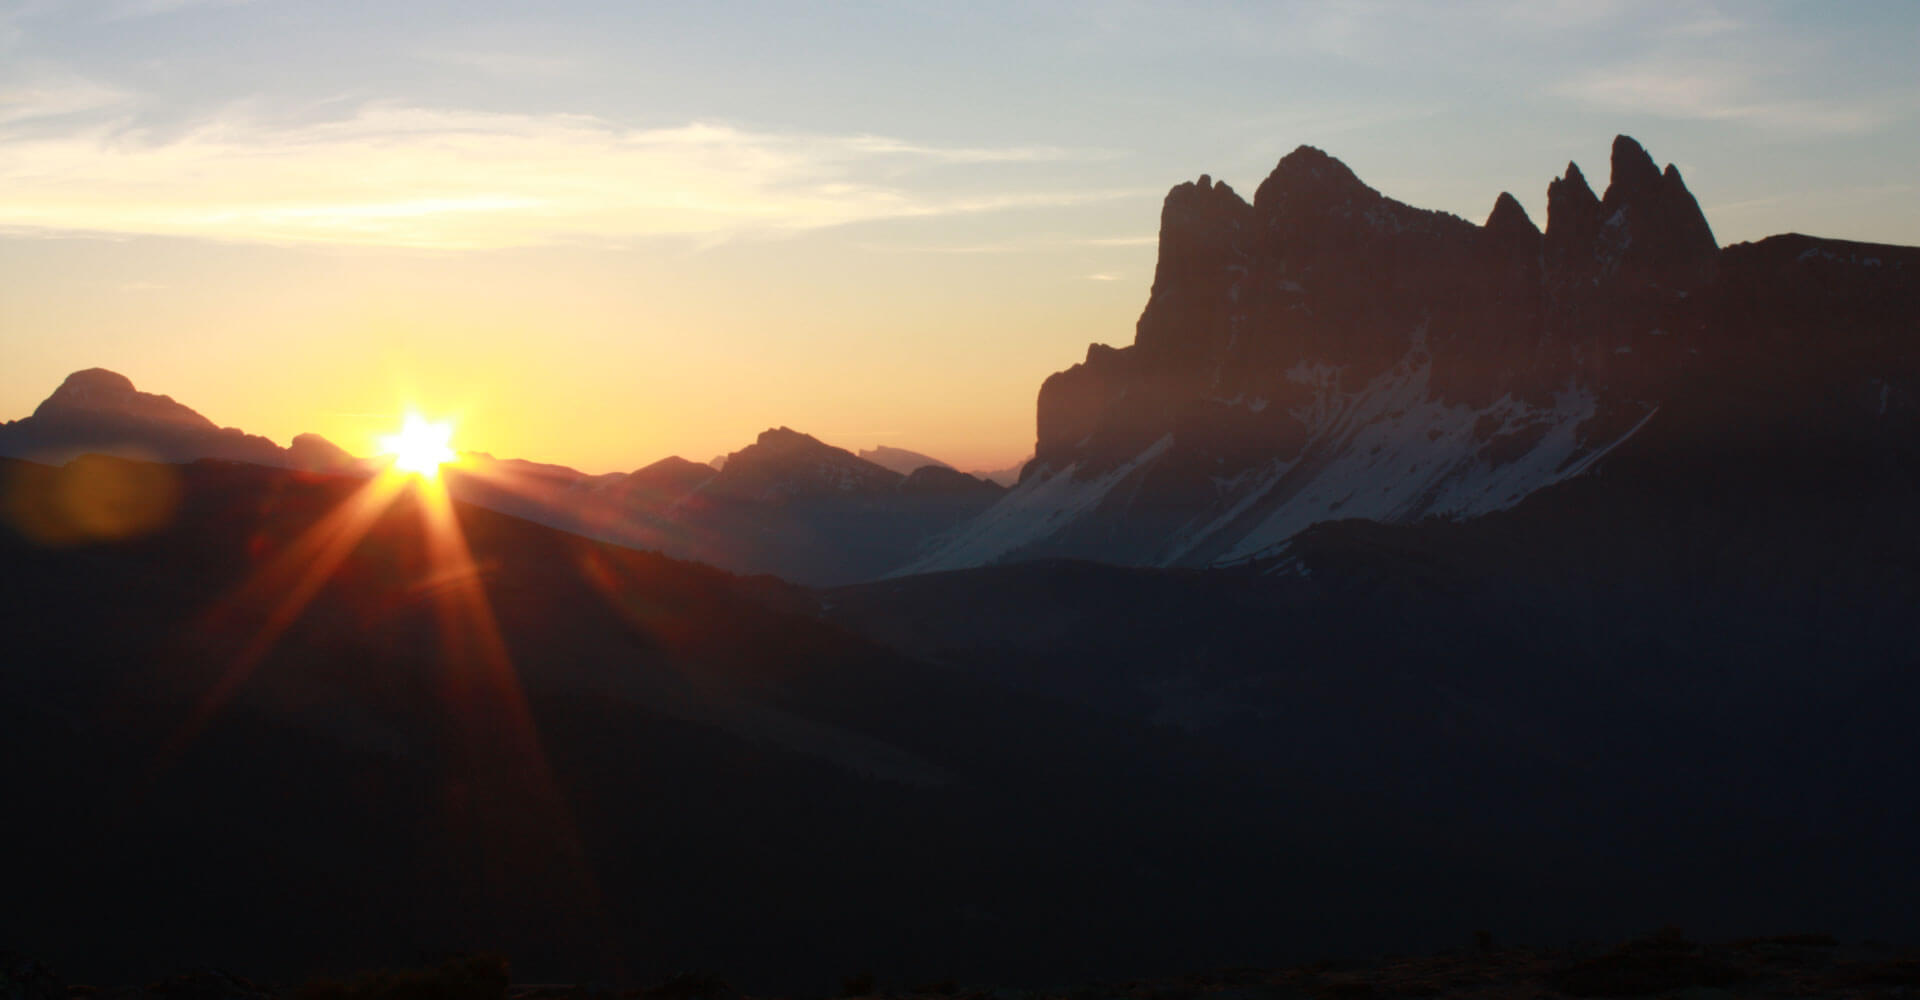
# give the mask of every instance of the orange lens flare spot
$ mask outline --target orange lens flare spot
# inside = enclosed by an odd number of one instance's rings
[[[450,446],[452,427],[450,422],[430,422],[416,413],[408,413],[398,433],[381,437],[380,442],[383,453],[394,455],[394,468],[428,478],[436,477],[442,464],[455,460],[456,455]]]

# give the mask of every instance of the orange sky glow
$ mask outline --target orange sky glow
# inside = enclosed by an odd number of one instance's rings
[[[973,470],[1005,468],[1031,453],[1040,382],[1083,358],[1088,343],[1128,344],[1151,287],[1161,199],[1170,186],[1208,172],[1249,197],[1279,157],[1301,143],[1323,147],[1388,196],[1480,221],[1503,189],[1544,224],[1546,183],[1571,157],[1603,179],[1610,137],[1624,131],[1681,168],[1723,244],[1790,230],[1851,239],[1920,244],[1920,206],[1910,174],[1920,149],[1911,12],[1895,6],[1836,17],[1805,6],[1628,0],[1606,4],[1222,4],[1207,17],[1179,9],[1012,5],[798,9],[750,2],[718,9],[560,2],[541,12],[406,2],[387,10],[255,0],[77,0],[0,7],[0,421],[25,416],[72,371],[104,366],[209,417],[283,443],[307,431],[369,456],[409,409],[455,421],[454,447],[602,472],[629,471],[672,454],[704,462],[784,425],[852,450],[891,444]]]

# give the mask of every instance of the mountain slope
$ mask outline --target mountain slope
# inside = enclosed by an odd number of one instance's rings
[[[1530,888],[1528,931],[1567,926],[1560,906],[1575,901],[1595,921],[1643,907],[1703,933],[1745,934],[1769,922],[1824,926],[1846,935],[1900,939],[1916,930],[1905,900],[1920,889],[1920,871],[1903,833],[1920,819],[1908,789],[1920,780],[1920,663],[1911,640],[1920,576],[1920,449],[1797,430],[1787,409],[1771,434],[1736,439],[1718,433],[1726,399],[1702,393],[1679,397],[1600,470],[1536,492],[1509,509],[1470,519],[1391,524],[1359,519],[1321,522],[1295,535],[1283,555],[1216,569],[1154,569],[1038,560],[838,588],[824,596],[824,617],[913,655],[966,668],[1029,692],[1210,738],[1262,764],[1360,790],[1406,822],[1404,836],[1469,848]],[[1705,453],[1694,435],[1705,429],[1722,448]]]

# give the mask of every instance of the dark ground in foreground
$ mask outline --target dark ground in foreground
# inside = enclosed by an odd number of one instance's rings
[[[858,972],[845,978],[841,997],[918,1000],[1291,1000],[1295,998],[1473,998],[1666,997],[1706,1000],[1736,997],[1883,998],[1920,996],[1920,950],[1873,942],[1843,944],[1826,934],[1795,934],[1700,945],[1670,927],[1617,945],[1578,945],[1562,948],[1504,947],[1482,932],[1468,949],[1425,956],[1332,960],[1272,969],[1237,968],[1172,978],[1091,984],[1040,990],[942,982],[895,986]],[[718,974],[685,972],[650,988],[615,990],[589,985],[515,984],[505,961],[486,957],[456,957],[435,968],[367,973],[343,981],[315,980],[296,987],[275,987],[212,970],[185,972],[142,987],[71,986],[31,959],[0,955],[0,1000],[492,1000],[746,1000]]]

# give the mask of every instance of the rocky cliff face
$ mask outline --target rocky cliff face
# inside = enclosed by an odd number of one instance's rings
[[[1385,198],[1330,155],[1305,146],[1284,157],[1249,202],[1208,176],[1173,188],[1163,205],[1157,273],[1132,346],[1091,346],[1084,362],[1047,378],[1038,396],[1036,456],[1011,494],[913,569],[932,570],[1043,556],[1073,556],[1148,565],[1217,565],[1273,552],[1311,523],[1353,517],[1389,522],[1478,515],[1511,506],[1535,491],[1580,474],[1650,425],[1666,402],[1751,382],[1755,336],[1768,329],[1772,357],[1816,353],[1829,378],[1880,379],[1890,401],[1912,391],[1911,370],[1839,343],[1914,343],[1911,251],[1794,238],[1793,249],[1720,247],[1676,168],[1661,169],[1635,141],[1622,135],[1613,143],[1610,184],[1597,197],[1575,164],[1550,184],[1544,233],[1509,194],[1500,195],[1483,225]],[[1768,405],[1762,396],[1727,402],[1740,415]]]

